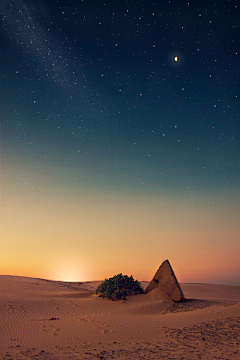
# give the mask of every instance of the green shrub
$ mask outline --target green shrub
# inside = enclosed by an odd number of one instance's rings
[[[126,296],[145,293],[144,292],[144,290],[141,285],[139,281],[135,280],[134,280],[132,276],[129,277],[126,275],[123,276],[120,272],[120,274],[116,275],[112,278],[106,279],[100,284],[96,290],[96,294],[99,294],[99,296],[104,298],[106,297],[113,300],[126,300]]]

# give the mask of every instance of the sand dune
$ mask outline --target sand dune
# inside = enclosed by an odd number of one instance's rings
[[[22,277],[8,276],[0,276],[1,291],[0,306],[0,359],[42,359],[132,359],[240,359],[240,286],[234,286],[199,284],[180,284],[188,301],[180,303],[175,303],[156,289],[146,295],[129,296],[126,301],[113,301],[95,296],[94,291],[100,282],[69,283]],[[142,282],[145,289],[149,282]]]

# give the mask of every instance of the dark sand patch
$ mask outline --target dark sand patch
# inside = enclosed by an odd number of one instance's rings
[[[164,314],[171,313],[175,313],[192,311],[202,309],[216,305],[227,307],[237,304],[239,302],[233,301],[221,301],[194,299],[188,299],[186,300],[181,302],[175,303],[172,305],[168,307],[168,308],[164,313]]]

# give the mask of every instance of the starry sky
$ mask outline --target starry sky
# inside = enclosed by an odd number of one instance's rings
[[[240,5],[237,0],[160,0],[67,0],[2,0],[0,5],[1,23],[1,211],[0,274],[18,275],[77,281],[101,280],[121,272],[133,276],[139,280],[150,280],[163,260],[169,259],[180,282],[202,282],[240,285],[239,257],[240,249],[239,201],[240,133],[239,118],[240,28]]]

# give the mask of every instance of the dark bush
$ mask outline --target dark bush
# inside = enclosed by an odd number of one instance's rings
[[[99,294],[99,296],[104,298],[106,297],[113,300],[126,300],[126,296],[145,293],[144,292],[144,290],[141,285],[139,281],[135,280],[134,280],[132,276],[129,277],[126,275],[123,276],[120,272],[120,274],[116,275],[112,278],[106,279],[100,284],[96,290],[96,294]]]

